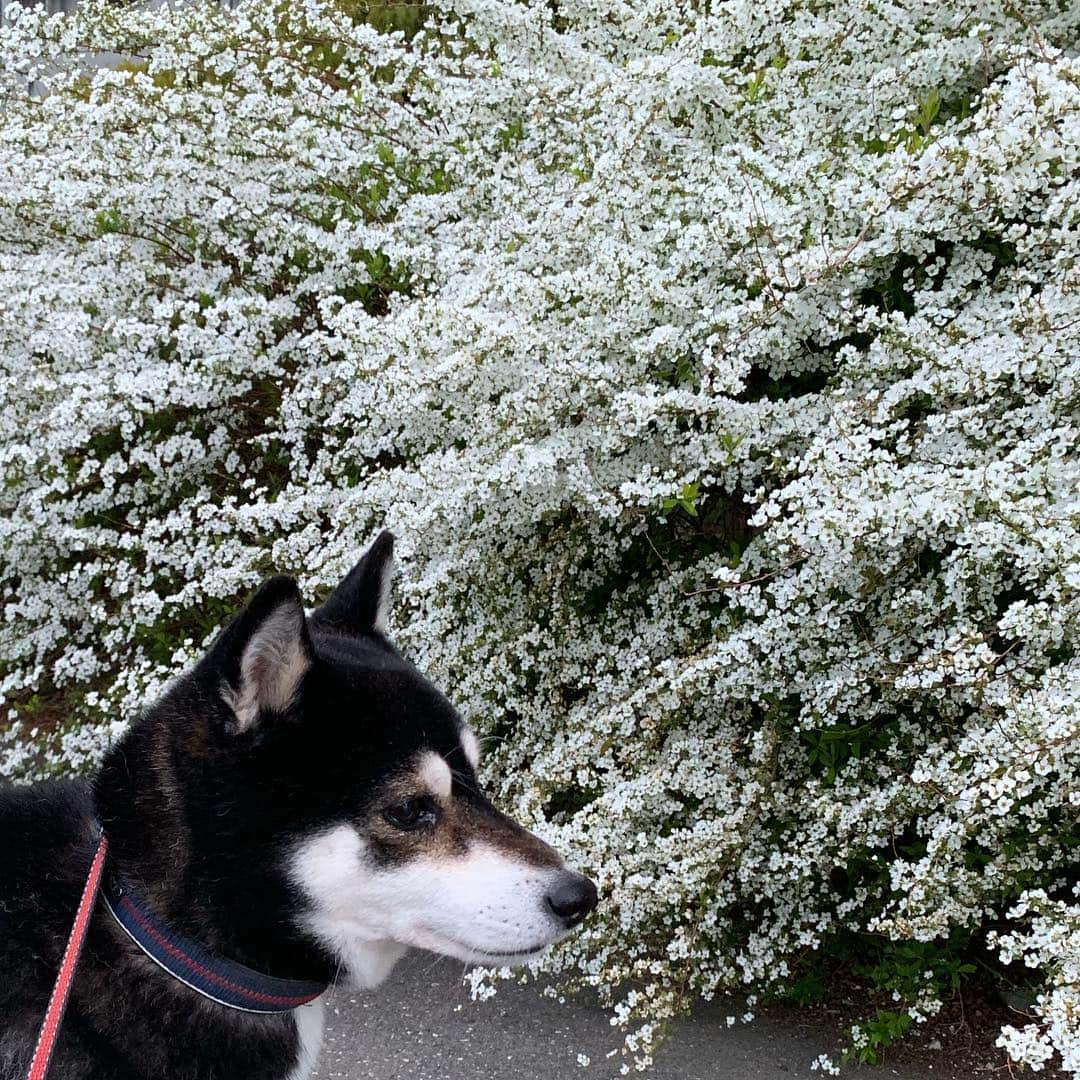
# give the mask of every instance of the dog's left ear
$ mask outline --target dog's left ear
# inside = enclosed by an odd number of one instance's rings
[[[221,680],[221,693],[235,716],[229,728],[234,734],[249,730],[256,726],[264,712],[286,712],[294,701],[302,679],[313,663],[313,652],[299,589],[294,579],[278,575],[268,580],[259,588],[240,615],[224,629],[208,656]]]
[[[386,635],[393,564],[394,536],[385,529],[380,533],[360,559],[322,605],[311,616],[312,626],[358,635],[373,633]]]

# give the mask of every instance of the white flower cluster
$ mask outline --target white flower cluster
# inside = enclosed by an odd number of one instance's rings
[[[639,0],[446,0],[414,34],[378,32],[327,0],[266,1],[141,10],[91,2],[69,19],[24,10],[0,36],[0,689],[10,718],[0,741],[0,774],[23,777],[86,764],[271,570],[297,573],[314,600],[380,525],[401,537],[400,641],[488,736],[487,776],[508,808],[545,831],[603,885],[601,912],[548,966],[609,994],[639,1061],[689,996],[784,990],[842,935],[937,943],[1007,914],[1024,890],[1047,890],[1027,952],[1049,983],[1037,1031],[1009,1034],[1005,1047],[1029,1063],[1056,1052],[1075,1072],[1078,989],[1060,949],[1075,949],[1075,910],[1057,906],[1080,800],[1080,4],[919,0]],[[106,51],[128,60],[99,70],[87,58]]]
[[[1075,1075],[1080,1073],[1080,904],[1050,900],[1043,889],[1024,893],[1009,916],[1018,919],[1029,918],[1030,927],[1027,931],[1007,934],[991,933],[991,942],[1000,949],[1000,959],[1006,963],[1021,961],[1029,968],[1038,968],[1049,975],[1048,989],[1038,996],[1034,1011],[1042,1024],[1028,1024],[1022,1029],[1006,1026],[998,1041],[1014,1060],[1027,1064],[1037,1073],[1058,1054],[1065,1070]],[[1080,885],[1073,891],[1080,897]]]

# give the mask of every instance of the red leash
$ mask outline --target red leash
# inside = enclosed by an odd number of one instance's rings
[[[107,838],[102,833],[87,879],[38,1039],[26,1080],[43,1080],[46,1076],[74,979],[74,975],[87,933],[101,881],[108,845]]]

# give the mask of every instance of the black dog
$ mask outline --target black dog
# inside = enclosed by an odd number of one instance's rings
[[[393,537],[384,532],[319,610],[306,619],[296,582],[280,576],[267,581],[196,666],[180,677],[108,754],[94,782],[51,782],[0,792],[0,1079],[23,1080],[101,827],[110,843],[104,893],[99,897],[50,1075],[58,1080],[297,1080],[311,1073],[322,1033],[321,991],[339,975],[362,987],[376,986],[410,945],[489,965],[522,961],[560,939],[596,905],[591,881],[568,870],[554,850],[492,807],[477,783],[478,742],[442,694],[396,651],[385,632]]]

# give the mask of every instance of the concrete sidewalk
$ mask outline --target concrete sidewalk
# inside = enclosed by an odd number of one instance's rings
[[[474,1004],[461,983],[462,964],[417,953],[401,963],[385,986],[370,994],[331,992],[327,1014],[327,1035],[316,1076],[320,1080],[608,1080],[619,1075],[620,1056],[605,1057],[622,1045],[620,1032],[610,1026],[608,1012],[580,1000],[563,1005],[542,997],[536,988],[504,984],[492,1000]],[[814,1058],[833,1049],[829,1033],[806,1032],[768,1019],[727,1028],[724,1009],[701,1008],[690,1021],[678,1025],[671,1040],[659,1051],[652,1073],[634,1074],[649,1080],[820,1080],[825,1074],[809,1070]],[[843,1071],[854,1080],[923,1080],[948,1075],[948,1070],[911,1072],[889,1066]],[[587,1054],[591,1064],[583,1068],[576,1058]]]

